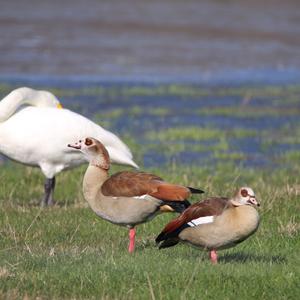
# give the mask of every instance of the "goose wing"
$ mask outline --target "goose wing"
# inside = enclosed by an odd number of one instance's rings
[[[124,171],[115,174],[105,181],[102,187],[102,193],[107,196],[111,196],[118,197],[118,196],[133,197],[145,195],[149,195],[158,199],[169,201],[182,201],[186,199],[190,196],[190,192],[189,188],[182,186],[173,184],[166,182],[160,177],[153,174],[142,172],[136,172]]]
[[[177,243],[176,239],[179,233],[186,227],[190,226],[188,223],[195,221],[200,218],[217,216],[221,214],[225,209],[231,205],[228,198],[210,198],[203,201],[195,203],[187,208],[183,213],[176,218],[169,222],[158,236],[157,235],[156,242],[159,243],[165,240],[165,243],[168,239],[173,240],[166,246],[171,246]]]

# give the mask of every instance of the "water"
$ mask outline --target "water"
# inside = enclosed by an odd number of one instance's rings
[[[40,76],[47,78],[67,77],[90,81],[97,79],[106,80],[133,81],[138,80],[155,82],[170,81],[200,82],[207,83],[214,82],[223,83],[227,81],[235,82],[256,81],[291,82],[300,79],[300,3],[296,0],[281,1],[277,0],[262,2],[257,0],[250,1],[232,0],[224,1],[218,0],[188,1],[172,0],[148,1],[144,0],[102,1],[93,0],[85,1],[80,0],[52,1],[23,0],[1,1],[0,20],[0,75],[5,79],[17,77],[25,79],[29,77],[39,80]]]

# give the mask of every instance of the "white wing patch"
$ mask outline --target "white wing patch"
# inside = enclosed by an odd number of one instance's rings
[[[204,217],[200,217],[189,222],[187,224],[192,227],[197,226],[203,224],[213,223],[214,219],[214,216],[208,216]]]
[[[150,200],[154,199],[158,200],[157,199],[147,194],[145,194],[143,195],[130,197],[132,198],[140,200]],[[121,197],[112,197],[113,199],[117,199]]]
[[[145,194],[143,195],[139,196],[135,196],[132,198],[138,199],[142,199],[140,200],[144,199],[149,198],[149,195]]]

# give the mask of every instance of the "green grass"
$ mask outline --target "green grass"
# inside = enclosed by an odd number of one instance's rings
[[[220,164],[215,168],[203,168],[181,166],[174,164],[164,168],[147,170],[158,174],[171,181],[200,187],[206,190],[206,196],[217,195],[231,195],[237,186],[244,184],[250,185],[256,192],[262,203],[260,228],[256,234],[237,247],[219,252],[220,261],[217,266],[211,265],[205,252],[185,245],[158,251],[153,241],[166,222],[175,216],[170,214],[157,216],[152,222],[137,227],[137,248],[133,255],[127,254],[127,230],[99,219],[87,206],[81,194],[81,182],[85,167],[80,168],[60,174],[57,178],[56,198],[60,199],[57,206],[41,210],[37,204],[42,192],[43,177],[38,170],[24,167],[13,163],[1,166],[0,223],[0,299],[49,299],[199,299],[299,299],[299,249],[300,245],[299,198],[300,191],[299,168],[289,171],[281,169],[271,173],[259,170],[234,168],[232,164]],[[121,168],[113,167],[113,172]],[[193,202],[199,198],[194,196]]]
[[[221,116],[232,116],[240,118],[261,118],[267,116],[273,116],[275,117],[284,115],[289,116],[299,115],[299,109],[295,109],[294,107],[290,108],[276,107],[261,107],[258,109],[254,107],[246,107],[242,105],[237,107],[217,107],[205,108],[199,109],[197,113],[200,115],[205,115],[212,116],[210,115]]]
[[[119,98],[120,96],[129,98],[133,96],[143,97],[154,96],[162,96],[169,95],[183,98],[190,97],[195,99],[199,99],[199,97],[220,96],[233,96],[242,97],[244,101],[248,102],[255,98],[269,99],[276,104],[297,104],[299,100],[300,88],[300,84],[281,85],[246,86],[236,87],[217,87],[211,88],[194,85],[178,84],[160,84],[151,86],[143,85],[136,85],[120,86],[116,88],[109,88],[100,86],[81,88],[77,90],[73,88],[69,89],[64,88],[62,89],[50,89],[53,93],[59,97],[70,96],[77,96],[78,94],[86,96],[103,96],[111,98]],[[4,84],[0,86],[0,91],[9,92],[11,87]]]
[[[196,127],[191,127],[169,128],[164,130],[156,131],[152,131],[147,133],[147,137],[150,139],[164,141],[164,140],[173,141],[191,140],[200,141],[215,139],[221,140],[227,137],[231,137],[240,138],[253,136],[257,133],[253,130],[238,128],[234,128],[229,131],[213,128],[204,128],[194,126]]]

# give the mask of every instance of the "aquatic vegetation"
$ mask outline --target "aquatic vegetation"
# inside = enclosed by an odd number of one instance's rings
[[[115,109],[107,109],[103,111],[99,111],[97,112],[93,115],[93,119],[97,121],[97,120],[110,119],[116,119],[121,117],[124,113],[124,112],[121,108],[117,108]]]
[[[75,87],[54,87],[41,86],[36,88],[48,89],[58,96],[65,107],[79,112],[122,137],[126,136],[133,151],[139,157],[139,164],[143,164],[144,158],[149,162],[163,164],[175,161],[188,164],[197,160],[204,164],[206,162],[217,164],[219,159],[213,152],[222,153],[242,153],[247,157],[260,157],[266,165],[278,168],[285,164],[284,160],[280,160],[274,165],[274,158],[286,151],[298,151],[300,143],[300,110],[299,106],[300,92],[300,85],[266,86],[236,86],[226,87],[218,86],[210,87],[198,86],[194,84],[107,84],[103,83],[86,85]],[[3,83],[0,87],[0,97],[5,95],[16,86]],[[150,158],[157,152],[161,153],[160,160]],[[251,160],[243,159],[241,161],[251,165]],[[258,165],[257,160],[253,160],[253,165]],[[238,163],[238,159],[232,160]]]
[[[135,117],[140,115],[143,114],[143,110],[141,106],[136,106],[138,105],[130,107],[127,111],[128,115]]]
[[[292,107],[288,108],[284,107],[268,107],[260,106],[259,108],[246,105],[239,105],[241,106],[225,107],[217,107],[203,108],[196,111],[200,115],[212,115],[223,116],[243,118],[263,118],[271,116],[287,116],[300,115],[300,108],[296,108]]]
[[[158,84],[150,85],[138,85],[122,87],[122,94],[129,96],[150,96],[169,95],[181,97],[194,97],[208,95],[210,94],[209,89],[201,87],[194,85],[170,84],[164,84],[162,85]]]
[[[286,162],[293,164],[294,163],[300,163],[300,151],[287,151],[279,155],[278,159],[279,159]]]
[[[219,160],[232,160],[236,161],[237,160],[242,160],[246,159],[246,155],[244,153],[238,152],[226,152],[214,151],[214,158],[215,158]]]
[[[182,127],[180,128],[170,128],[156,132],[152,131],[147,133],[147,138],[151,139],[166,140],[172,141],[177,140],[190,140],[201,141],[214,139],[217,140],[223,140],[230,137],[240,138],[252,136],[256,135],[256,132],[254,130],[250,130],[239,128],[235,128],[230,131],[212,128],[198,127]]]
[[[185,127],[181,128],[171,128],[164,130],[163,130],[156,132],[153,131],[148,133],[147,136],[149,139],[168,140],[172,141],[177,140],[201,140],[216,139],[222,136],[222,132],[220,130],[216,129],[207,128],[191,127]]]
[[[285,123],[282,127],[277,130],[271,131],[271,132],[266,130],[262,131],[261,134],[263,141],[262,143],[265,147],[275,145],[282,144],[282,145],[286,144],[295,145],[295,147],[298,143],[300,146],[300,123],[296,124]]]
[[[275,97],[286,97],[286,95],[300,94],[300,85],[294,84],[289,85],[273,85],[253,86],[249,86],[231,87],[223,88],[221,87],[214,90],[215,94],[221,96],[221,95],[232,96],[238,96],[254,98],[270,98],[271,101]]]
[[[148,111],[148,115],[149,114],[154,116],[165,117],[172,114],[172,113],[171,109],[164,107],[157,107],[156,108],[152,108]]]

